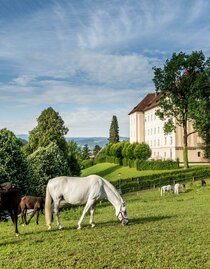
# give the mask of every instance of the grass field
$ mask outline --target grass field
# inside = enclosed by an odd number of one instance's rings
[[[76,230],[76,225],[82,211],[83,207],[73,208],[69,210],[65,209],[61,212],[61,220],[66,229],[58,231],[54,225],[52,231],[47,231],[43,216],[41,217],[39,226],[35,224],[35,219],[33,219],[30,225],[25,227],[19,226],[20,236],[17,238],[14,234],[12,225],[10,221],[6,223],[0,223],[0,268],[16,269],[57,268],[139,268],[145,269],[149,268],[153,269],[158,268],[165,269],[200,268],[205,269],[210,268],[210,181],[208,181],[206,187],[202,188],[199,182],[187,186],[187,191],[175,197],[173,194],[166,194],[163,198],[157,189],[130,194],[123,197],[126,202],[130,222],[128,226],[122,226],[117,222],[112,205],[107,202],[97,206],[95,220],[97,225],[94,229],[89,227],[88,222],[88,218],[85,218],[83,230]]]
[[[101,163],[90,167],[83,170],[82,171],[82,176],[87,176],[91,174],[96,174],[107,179],[111,182],[113,182],[120,179],[123,179],[131,177],[136,177],[145,175],[156,174],[161,174],[165,172],[169,172],[169,170],[152,170],[142,171],[138,171],[134,168],[130,168],[110,163]]]

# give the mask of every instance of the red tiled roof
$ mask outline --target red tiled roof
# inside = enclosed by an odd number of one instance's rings
[[[145,98],[136,106],[132,109],[132,111],[127,115],[130,115],[134,113],[135,112],[139,112],[143,111],[142,112],[152,108],[158,105],[161,95],[160,93],[150,93],[148,94],[147,94]]]

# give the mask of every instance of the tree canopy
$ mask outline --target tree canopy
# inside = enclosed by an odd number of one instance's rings
[[[29,154],[30,154],[35,151],[40,147],[44,147],[49,145],[52,141],[53,142],[64,152],[66,152],[66,147],[67,149],[66,142],[64,137],[68,132],[68,128],[64,126],[64,122],[58,112],[57,112],[51,107],[46,108],[48,109],[43,110],[40,116],[38,117],[37,121],[37,125],[33,130],[29,132],[29,142],[25,147],[25,152]]]
[[[200,131],[201,134],[203,129],[208,129],[209,115],[209,106],[210,86],[209,88],[210,78],[210,59],[205,57],[202,51],[193,51],[190,55],[182,52],[173,54],[171,59],[167,60],[163,68],[154,67],[154,81],[156,92],[161,93],[159,108],[156,113],[162,120],[166,120],[164,128],[165,134],[175,130],[176,123],[183,128],[184,148],[183,153],[184,165],[186,169],[188,166],[188,159],[187,155],[188,137],[191,133],[188,132],[188,123],[191,121],[194,127],[195,131]]]
[[[6,129],[1,129],[0,132],[0,183],[6,182],[9,181],[17,188],[18,188],[21,193],[21,194],[25,194],[26,191],[29,184],[29,177],[30,179],[27,160],[21,150],[20,145],[20,140],[16,138],[16,136],[10,131]]]

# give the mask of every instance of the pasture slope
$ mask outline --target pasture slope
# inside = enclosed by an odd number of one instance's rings
[[[125,200],[130,221],[129,225],[124,227],[119,225],[114,214],[114,208],[107,202],[98,205],[96,211],[95,220],[97,225],[94,229],[89,227],[87,217],[85,218],[83,230],[76,230],[76,225],[82,211],[83,207],[73,208],[69,209],[63,208],[61,215],[61,220],[65,227],[64,230],[58,231],[54,225],[52,230],[48,231],[45,224],[44,216],[41,217],[39,226],[35,224],[35,219],[33,219],[30,225],[24,227],[18,226],[21,234],[19,237],[15,237],[11,222],[4,223],[0,222],[0,268],[16,269],[73,268],[89,268],[99,269],[106,268],[179,269],[210,269],[210,181],[207,181],[207,187],[201,187],[199,182],[188,184],[186,192],[176,196],[167,193],[164,197],[160,197],[159,189],[153,190],[149,190],[131,194],[124,195]]]

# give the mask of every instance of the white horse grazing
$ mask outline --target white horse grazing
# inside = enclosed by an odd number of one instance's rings
[[[122,198],[118,192],[113,185],[106,180],[96,175],[93,175],[85,177],[68,177],[64,176],[58,177],[52,179],[48,182],[46,190],[45,207],[45,213],[46,223],[49,229],[51,228],[52,210],[52,201],[54,205],[54,211],[58,227],[58,229],[63,229],[59,219],[59,209],[60,201],[64,200],[68,203],[74,205],[78,205],[85,204],[83,212],[79,220],[78,225],[78,229],[81,229],[81,225],[86,213],[90,210],[90,223],[91,227],[95,227],[95,225],[93,217],[95,209],[96,203],[101,200],[107,198],[114,207],[115,207],[116,215],[120,222],[124,225],[128,224],[128,219],[125,204]]]
[[[177,194],[178,195],[181,188],[185,189],[185,186],[182,185],[184,184],[176,183],[174,187],[174,194]]]
[[[172,191],[173,193],[173,186],[171,185],[165,185],[167,186],[162,186],[160,190],[161,196],[166,192],[168,192]]]

